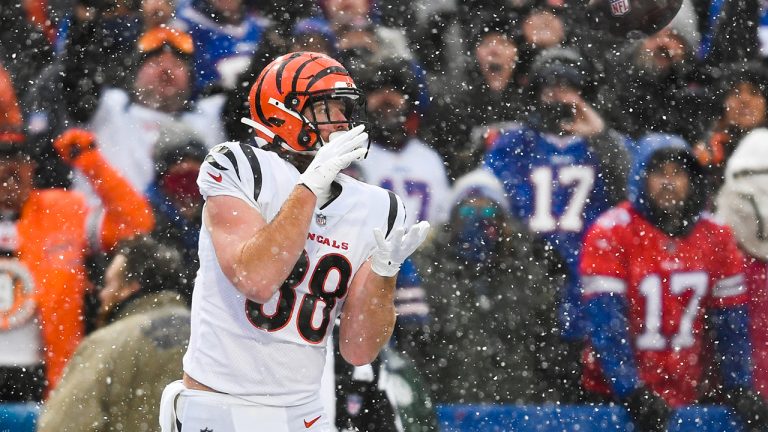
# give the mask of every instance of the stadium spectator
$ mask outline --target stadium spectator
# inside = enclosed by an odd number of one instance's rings
[[[585,334],[585,324],[581,310],[578,265],[583,234],[599,214],[624,198],[628,157],[622,137],[610,128],[582,95],[585,87],[584,71],[572,63],[576,53],[557,48],[543,52],[534,63],[532,74],[531,93],[534,99],[528,123],[509,130],[499,137],[486,155],[485,163],[503,183],[512,215],[527,225],[535,235],[555,248],[567,263],[569,280],[559,294],[560,328],[562,338],[571,343],[569,355],[573,363],[572,389],[564,393],[571,396],[578,395],[579,369],[579,355]]]
[[[478,166],[487,147],[498,134],[498,130],[509,123],[523,119],[528,100],[523,87],[517,80],[518,47],[515,38],[515,24],[512,19],[500,16],[492,17],[481,16],[473,25],[472,46],[473,59],[469,66],[467,83],[458,89],[445,86],[442,76],[433,77],[432,88],[436,98],[426,123],[429,140],[445,160],[450,178],[454,180]]]
[[[747,133],[756,128],[768,126],[768,73],[763,65],[753,62],[734,65],[721,81],[718,93],[718,112],[709,130],[695,146],[694,151],[700,163],[705,167],[707,176],[707,196],[714,196],[722,184],[725,167],[736,146]]]
[[[617,129],[636,140],[650,132],[665,132],[681,135],[691,143],[700,138],[708,120],[712,115],[709,108],[710,95],[708,91],[716,82],[712,72],[700,66],[695,59],[694,36],[674,22],[656,34],[638,41],[630,41],[620,48],[620,54],[606,66],[607,79],[602,96],[607,121]]]
[[[407,124],[416,114],[415,102],[418,97],[418,89],[409,64],[404,61],[385,60],[372,71],[373,76],[369,81],[361,83],[367,94],[367,107],[371,120],[369,131],[371,143],[367,158],[355,164],[360,168],[362,177],[365,181],[396,193],[404,202],[406,213],[406,223],[412,224],[424,220],[434,224],[441,224],[447,219],[449,188],[448,180],[442,160],[438,154],[419,138],[409,133]],[[423,345],[422,334],[429,312],[417,269],[409,259],[404,262],[398,275],[395,303],[398,317],[396,329],[393,338],[398,349],[407,353],[417,350]]]
[[[372,55],[377,56],[371,62],[376,63],[382,59],[394,57],[409,60],[413,59],[405,32],[400,29],[384,26],[376,21],[375,12],[372,7],[373,3],[371,0],[322,0],[318,3],[324,17],[340,38],[340,50],[353,49],[346,46],[342,34],[347,32],[342,29],[370,29],[372,33],[372,38],[376,45],[376,49],[372,49],[364,55]]]
[[[265,34],[271,32],[277,33],[282,37],[291,33],[297,21],[315,16],[319,16],[320,10],[317,0],[273,0],[269,1],[257,0],[243,0],[249,13],[258,15],[266,19],[274,29],[265,29]]]
[[[157,27],[165,26],[172,27],[180,26],[175,16],[176,6],[176,0],[141,0],[141,5],[139,9],[142,19],[142,23],[144,31]]]
[[[768,129],[758,127],[743,137],[728,161],[725,171],[725,182],[718,195],[717,204],[718,216],[722,217],[732,229],[741,248],[747,256],[745,272],[749,296],[750,325],[753,348],[754,378],[756,390],[768,401],[768,330],[768,261],[768,185]]]
[[[701,37],[700,45],[694,48],[698,57],[706,63],[715,67],[720,67],[735,63],[756,59],[759,55],[758,26],[760,22],[761,2],[756,0],[746,0],[733,2],[714,0],[692,0],[697,20],[697,30]]]
[[[157,141],[161,123],[177,118],[199,133],[208,148],[224,138],[218,117],[223,101],[222,97],[213,97],[199,100],[196,104],[190,101],[189,62],[192,51],[192,42],[188,35],[166,28],[156,28],[146,33],[139,39],[137,47],[140,58],[134,82],[132,95],[118,88],[107,88],[102,91],[100,100],[88,123],[89,127],[98,138],[106,158],[117,167],[136,189],[144,191],[155,179],[155,169],[152,158],[154,145]],[[81,182],[75,186],[83,187]]]
[[[70,130],[61,135],[54,144],[64,161],[81,170],[93,186],[104,208],[91,208],[82,194],[60,189],[35,189],[33,183],[34,155],[17,129],[5,129],[0,138],[2,188],[2,206],[4,239],[3,254],[9,258],[2,270],[7,280],[20,282],[19,286],[6,286],[3,298],[8,301],[3,314],[3,329],[0,333],[2,358],[6,380],[2,387],[5,398],[21,396],[38,401],[45,386],[49,389],[55,386],[66,363],[83,337],[83,297],[89,287],[84,261],[88,253],[109,250],[122,238],[152,230],[153,219],[148,203],[108,164],[96,147],[94,135],[81,130]],[[46,376],[45,381],[38,376],[44,369]]]
[[[421,432],[437,430],[433,401],[424,380],[423,371],[417,368],[410,358],[398,353],[391,346],[385,346],[377,358],[369,364],[360,366],[352,366],[344,360],[336,345],[334,362],[336,398],[336,427],[341,432],[365,431],[370,432]]]
[[[369,131],[371,146],[367,157],[358,163],[365,181],[395,192],[402,198],[406,208],[407,224],[423,220],[436,224],[444,222],[447,218],[447,202],[449,186],[444,166],[439,154],[420,139],[409,132],[408,123],[415,115],[419,90],[409,64],[405,61],[385,60],[372,70],[370,79],[362,82],[361,87],[367,92],[367,108],[371,121]]]
[[[248,102],[248,97],[251,86],[265,66],[283,53],[288,51],[290,41],[284,38],[275,27],[270,27],[265,30],[264,36],[256,52],[252,57],[246,70],[239,75],[233,87],[224,89],[225,102],[220,115],[220,121],[224,128],[226,139],[233,141],[246,142],[252,141],[255,132],[249,127],[243,124],[241,119],[250,115],[250,110]]]
[[[332,29],[325,20],[314,18],[306,18],[296,22],[291,32],[291,40],[290,51],[307,51],[320,52],[328,55],[332,57],[336,57],[338,53],[338,42],[335,34]]]
[[[96,11],[89,12],[79,1],[70,8],[57,8],[52,6],[52,18],[68,31],[59,31],[58,36],[62,41],[57,50],[58,54],[31,82],[26,93],[20,100],[24,108],[28,141],[39,155],[36,184],[42,187],[69,187],[71,183],[71,168],[59,158],[51,144],[55,137],[73,124],[86,122],[98,99],[87,91],[77,91],[80,86],[90,90],[93,86],[105,84],[103,79],[106,58],[101,50],[104,45],[105,32],[101,30],[105,25],[101,24],[103,17]],[[70,13],[72,8],[76,13]]]
[[[191,299],[193,281],[199,265],[197,250],[202,213],[202,199],[196,182],[200,167],[208,152],[202,143],[202,139],[189,127],[178,121],[172,121],[161,125],[158,139],[154,149],[154,164],[156,171],[155,181],[149,186],[145,193],[153,209],[156,221],[153,236],[160,243],[180,252],[183,263],[184,286],[177,289],[189,300]]]
[[[537,245],[528,230],[510,214],[503,187],[493,174],[480,168],[456,181],[452,199],[451,218],[413,258],[422,272],[423,286],[433,313],[429,326],[429,341],[417,363],[438,403],[536,403],[559,400],[561,387],[556,381],[561,342],[557,330],[557,294],[564,280],[562,270],[544,254],[544,249]]]
[[[190,98],[190,63],[194,45],[189,35],[170,28],[155,28],[143,34],[134,47],[135,71],[130,91],[110,86],[99,78],[99,65],[103,60],[99,52],[98,34],[86,23],[79,35],[72,51],[65,54],[60,66],[46,72],[53,73],[58,70],[63,75],[48,76],[51,81],[42,81],[34,96],[37,105],[30,114],[29,127],[49,169],[58,171],[57,178],[48,178],[45,185],[68,185],[67,177],[68,171],[57,167],[55,152],[50,149],[49,137],[65,125],[73,122],[86,125],[97,137],[104,155],[137,190],[144,191],[154,179],[154,168],[152,164],[152,147],[156,141],[161,123],[176,118],[193,128],[202,136],[206,146],[211,147],[224,139],[223,128],[219,119],[224,100],[222,96],[213,96],[192,102]],[[76,188],[88,191],[87,183],[77,174],[74,178]]]
[[[25,16],[24,7],[20,1],[12,4],[7,4],[0,8],[0,62],[12,78],[15,88],[20,90],[18,97],[20,101],[24,100],[24,93],[29,87],[28,83],[34,80],[39,74],[52,60],[52,48],[44,33]]]
[[[432,92],[457,88],[466,78],[465,68],[468,61],[468,38],[462,36],[470,33],[469,26],[463,27],[460,18],[465,18],[458,13],[458,5],[447,2],[443,3],[428,2],[427,5],[436,6],[436,9],[422,7],[418,8],[421,19],[414,22],[410,39],[419,42],[411,44],[411,48],[419,63],[424,67]]]
[[[743,271],[744,260],[731,231],[703,214],[704,199],[702,171],[686,142],[676,136],[656,134],[646,138],[630,174],[629,199],[603,214],[586,233],[580,266],[586,311],[590,324],[590,346],[585,353],[584,386],[591,393],[614,399],[626,406],[632,419],[641,430],[659,431],[666,430],[670,409],[698,403],[705,362],[705,316],[709,317],[715,336],[714,350],[721,370],[723,401],[745,422],[749,431],[763,431],[768,425],[768,407],[753,390],[751,352],[748,330],[748,294]]]
[[[137,237],[119,243],[115,254],[106,270],[105,283],[99,294],[105,326],[91,334],[82,341],[65,371],[60,383],[42,408],[37,427],[37,432],[56,431],[108,431],[119,430],[132,431],[155,430],[157,411],[164,383],[178,377],[183,355],[189,340],[189,312],[178,290],[183,286],[183,265],[177,252],[147,237]]]
[[[534,49],[541,50],[554,47],[559,46],[566,40],[566,33],[565,24],[554,11],[546,8],[537,8],[529,12],[524,18],[521,28],[522,37],[525,43]]]
[[[410,362],[409,356],[417,356],[412,352],[421,350],[426,341],[424,332],[428,329],[424,328],[430,316],[430,310],[426,300],[425,292],[422,287],[419,273],[410,256],[402,264],[396,280],[395,307],[397,317],[394,331],[389,344],[392,349],[404,356],[406,362]],[[349,167],[345,168],[342,173],[361,181],[365,180],[359,163],[352,163]]]
[[[524,81],[528,80],[528,73],[534,59],[544,50],[556,47],[565,47],[567,40],[567,33],[566,24],[557,9],[542,5],[537,7],[533,7],[520,17],[519,67],[518,73],[523,76]]]
[[[73,52],[73,47],[65,46],[73,41],[82,40],[80,35],[87,34],[95,38],[84,43],[79,47],[97,46],[99,56],[96,63],[99,67],[99,79],[110,85],[123,88],[130,86],[131,73],[133,69],[135,42],[144,30],[138,0],[113,0],[109,1],[75,0],[72,4],[69,14],[59,25],[56,52]]]
[[[318,3],[324,17],[337,37],[338,45],[338,59],[350,72],[355,79],[362,82],[369,80],[375,68],[384,60],[405,60],[409,62],[419,88],[419,94],[417,106],[419,114],[426,113],[430,103],[425,74],[410,48],[406,33],[400,28],[393,28],[383,25],[378,18],[375,2],[368,0],[323,0]],[[397,5],[389,4],[388,7]]]
[[[177,12],[183,28],[191,35],[194,42],[192,93],[196,98],[208,85],[222,83],[230,87],[238,75],[246,69],[251,57],[256,51],[264,33],[267,23],[256,15],[249,13],[241,0],[192,0]]]

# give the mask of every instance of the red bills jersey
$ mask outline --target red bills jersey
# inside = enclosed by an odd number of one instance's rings
[[[729,228],[707,217],[702,217],[688,236],[671,238],[639,215],[629,203],[625,202],[603,214],[589,230],[585,238],[580,267],[583,280],[584,299],[601,294],[623,295],[627,298],[630,341],[634,350],[640,380],[674,406],[694,403],[698,398],[698,387],[703,371],[703,345],[704,313],[706,309],[745,304],[748,300],[743,271],[744,259]],[[600,393],[610,392],[594,352],[588,349],[585,355],[584,384],[587,389]]]

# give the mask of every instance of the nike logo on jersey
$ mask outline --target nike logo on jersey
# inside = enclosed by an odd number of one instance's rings
[[[304,420],[304,424],[305,428],[309,428],[313,426],[321,417],[321,415],[320,415],[315,418],[309,421],[309,422],[306,420]]]
[[[223,178],[223,176],[220,172],[217,176],[212,174],[213,173],[208,172],[208,175],[215,181],[219,183],[221,183]]]

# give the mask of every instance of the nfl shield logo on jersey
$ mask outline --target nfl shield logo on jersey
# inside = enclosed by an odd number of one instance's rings
[[[316,219],[315,219],[318,226],[325,226],[327,221],[326,216],[321,213],[317,213],[316,215]]]
[[[622,16],[626,14],[630,11],[630,5],[629,0],[611,0],[610,4],[611,6],[611,12],[613,16]]]

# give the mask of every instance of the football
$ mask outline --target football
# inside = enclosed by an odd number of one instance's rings
[[[630,39],[646,37],[660,30],[670,23],[681,8],[683,0],[590,0],[587,6],[587,16],[591,29],[607,32],[617,37]]]

